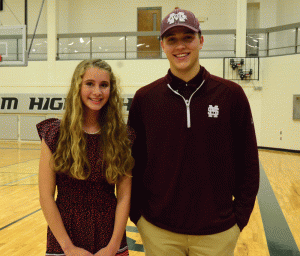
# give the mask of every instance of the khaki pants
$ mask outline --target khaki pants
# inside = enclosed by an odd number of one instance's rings
[[[143,242],[146,256],[187,256],[185,255],[194,256],[233,256],[235,247],[240,234],[240,230],[237,224],[231,228],[223,232],[210,235],[188,235],[171,232],[160,228],[150,223],[143,216],[138,220],[137,226]]]

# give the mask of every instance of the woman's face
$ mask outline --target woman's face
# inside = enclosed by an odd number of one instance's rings
[[[92,68],[87,69],[82,79],[81,93],[81,97],[84,107],[84,111],[94,111],[99,112],[103,106],[107,103],[110,95],[110,77],[109,73],[105,70],[94,67],[90,67]]]

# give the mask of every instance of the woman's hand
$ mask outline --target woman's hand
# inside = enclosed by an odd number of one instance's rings
[[[95,256],[115,256],[118,250],[118,248],[114,248],[109,246],[107,246],[103,248],[96,253]]]
[[[74,246],[72,246],[72,247],[64,251],[65,255],[68,256],[93,256],[93,254],[85,250],[85,249]]]

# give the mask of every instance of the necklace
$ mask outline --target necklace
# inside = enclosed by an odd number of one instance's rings
[[[100,132],[101,131],[101,127],[98,131],[94,132],[87,132],[87,131],[83,129],[84,132],[88,134],[96,134]]]

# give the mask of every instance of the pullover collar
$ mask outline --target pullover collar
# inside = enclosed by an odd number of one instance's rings
[[[205,74],[207,73],[204,67],[200,67],[200,69],[197,75],[189,81],[187,82],[177,77],[172,73],[170,69],[168,70],[167,79],[172,89],[176,91],[181,95],[187,100],[188,100],[193,93],[202,83],[205,78]]]
[[[193,87],[191,88],[195,89],[202,83],[203,79],[204,67],[200,67],[200,69],[197,75],[189,81],[187,82],[177,77],[172,73],[170,69],[168,71],[169,83],[172,88],[172,89],[181,91],[185,89],[183,88],[189,87]]]

